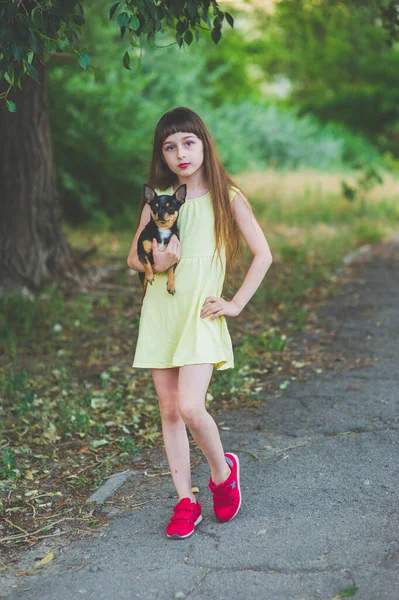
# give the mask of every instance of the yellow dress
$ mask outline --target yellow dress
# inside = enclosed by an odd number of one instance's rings
[[[148,285],[142,307],[138,336],[133,365],[138,368],[169,368],[202,363],[212,363],[218,371],[234,367],[234,359],[231,339],[224,315],[210,321],[210,317],[201,318],[200,313],[205,299],[209,296],[221,296],[224,281],[226,260],[224,249],[222,253],[222,265],[217,253],[212,257],[215,248],[214,215],[212,202],[209,192],[200,198],[186,200],[179,212],[178,224],[181,247],[181,257],[175,272],[175,295],[168,294],[166,287],[167,273],[155,274],[153,285]],[[233,187],[230,191],[230,201],[234,198],[237,191]],[[163,193],[173,193],[171,188]]]

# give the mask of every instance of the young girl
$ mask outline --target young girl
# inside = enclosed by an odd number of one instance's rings
[[[182,183],[187,185],[186,199],[179,212],[178,224],[180,241],[174,235],[163,252],[159,251],[155,238],[152,244],[155,277],[152,285],[148,285],[143,303],[133,367],[151,368],[160,407],[164,443],[172,477],[179,499],[166,530],[168,538],[188,538],[202,519],[200,505],[192,492],[189,447],[186,425],[208,461],[211,475],[209,487],[213,495],[215,517],[221,521],[229,521],[237,514],[241,503],[238,457],[231,453],[224,453],[216,423],[206,409],[205,400],[214,365],[219,370],[233,368],[234,364],[231,340],[225,318],[239,315],[259,286],[272,262],[269,246],[245,196],[228,176],[219,158],[213,141],[204,123],[196,113],[187,108],[180,107],[166,113],[160,120],[155,130],[149,182],[158,193],[172,194]],[[226,270],[230,273],[240,250],[240,233],[244,238],[254,258],[240,288],[229,302],[221,296]],[[145,271],[137,256],[137,239],[151,217],[149,204],[144,200],[139,225],[128,256],[128,266],[137,271]],[[167,269],[176,263],[175,295],[169,294],[166,288]]]

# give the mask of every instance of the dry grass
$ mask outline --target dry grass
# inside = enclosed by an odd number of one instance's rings
[[[314,201],[319,201],[327,197],[342,198],[341,185],[342,179],[351,184],[355,184],[359,174],[353,172],[349,174],[319,172],[311,169],[283,173],[270,169],[261,172],[243,173],[236,177],[237,182],[252,201],[271,202],[278,200],[285,202],[294,202],[305,198]],[[394,199],[399,200],[399,180],[390,174],[383,176],[384,182],[369,192],[368,199],[374,202],[378,202],[388,199]]]
[[[242,174],[236,177],[237,181],[253,204],[254,211],[263,228],[276,259],[284,261],[294,255],[311,265],[316,259],[331,265],[340,261],[345,254],[362,245],[377,242],[389,237],[399,229],[399,182],[391,175],[384,175],[382,184],[376,186],[366,193],[361,191],[353,201],[349,201],[344,197],[341,187],[342,181],[357,188],[359,173],[322,173],[311,170],[304,170],[297,172],[280,172],[270,169],[263,172]]]

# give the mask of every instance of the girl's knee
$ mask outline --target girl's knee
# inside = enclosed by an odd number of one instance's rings
[[[195,428],[199,426],[201,421],[206,413],[206,410],[204,406],[196,406],[191,404],[181,403],[178,406],[179,413],[185,424],[190,428]]]
[[[169,425],[173,425],[180,421],[181,417],[178,409],[178,405],[177,394],[170,390],[164,389],[158,391],[158,399],[162,422]]]
[[[160,410],[162,422],[169,425],[174,425],[178,423],[182,418],[178,409],[177,402],[160,402]]]
[[[174,424],[178,422],[181,418],[179,414],[178,407],[177,385],[177,381],[174,380],[173,373],[168,371],[164,372],[161,369],[160,372],[153,371],[153,377],[158,398],[159,405],[162,421],[163,423]]]

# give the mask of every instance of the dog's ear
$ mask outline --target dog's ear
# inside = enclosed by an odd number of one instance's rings
[[[146,201],[148,204],[152,202],[157,195],[155,191],[150,185],[146,184],[144,184],[144,194]]]
[[[182,184],[182,185],[178,187],[174,193],[174,195],[177,201],[181,204],[183,204],[185,201],[186,196],[187,192],[187,186],[186,184]]]

